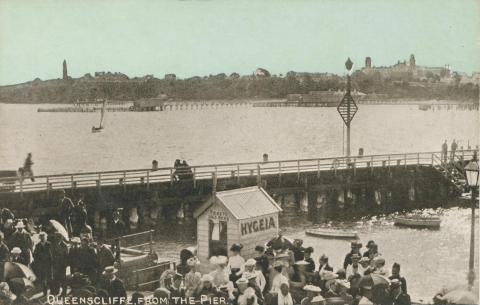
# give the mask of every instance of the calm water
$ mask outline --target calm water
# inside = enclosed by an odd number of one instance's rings
[[[15,169],[22,165],[26,153],[33,152],[35,174],[143,168],[149,167],[152,159],[157,159],[161,166],[170,166],[176,158],[186,159],[191,164],[203,164],[256,161],[261,159],[262,153],[268,153],[271,160],[336,156],[342,154],[343,125],[335,108],[249,108],[141,113],[107,113],[104,132],[91,134],[91,125],[98,125],[99,113],[37,113],[38,105],[18,105],[0,104],[0,169]],[[395,228],[388,216],[352,223],[332,223],[333,227],[353,227],[359,231],[363,244],[372,239],[376,241],[389,266],[395,261],[402,265],[402,272],[408,281],[410,295],[415,297],[430,296],[442,285],[465,283],[468,263],[470,212],[467,208],[436,211],[442,215],[442,228],[438,232]],[[478,144],[479,132],[479,111],[453,110],[420,111],[417,106],[362,106],[352,124],[352,152],[363,146],[366,154],[399,152],[438,151],[444,140],[458,139],[459,145]],[[298,219],[285,218],[283,222],[289,236],[303,238],[306,245],[314,245],[316,258],[323,253],[329,255],[333,266],[340,267],[349,248],[349,242],[319,239],[303,235],[303,228],[309,224]],[[177,260],[179,248],[195,244],[192,238],[194,226],[168,226],[158,231],[158,250],[161,256]]]
[[[20,105],[0,104],[0,169],[16,169],[21,166],[27,153],[33,152],[35,174],[62,173],[69,172],[144,168],[150,167],[152,159],[157,159],[160,166],[171,166],[176,158],[186,159],[191,165],[260,160],[263,153],[268,153],[271,160],[337,156],[342,154],[343,124],[335,108],[246,108],[211,110],[198,110],[163,112],[107,112],[105,120],[105,130],[100,133],[91,133],[91,126],[98,124],[100,113],[36,113],[38,107],[49,107],[45,105]],[[454,110],[420,111],[417,106],[371,106],[361,105],[352,124],[352,152],[356,153],[361,146],[366,154],[399,152],[438,151],[444,139],[456,139],[466,147],[468,142],[478,145],[479,125],[478,111]]]

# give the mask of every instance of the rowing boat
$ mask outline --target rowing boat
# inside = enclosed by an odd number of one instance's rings
[[[308,235],[319,237],[327,238],[342,239],[358,239],[358,235],[356,231],[350,231],[331,229],[317,228],[313,228],[311,229],[306,229],[305,232]]]
[[[441,219],[439,217],[429,216],[399,216],[394,218],[394,225],[421,228],[427,228],[436,229],[440,228]]]

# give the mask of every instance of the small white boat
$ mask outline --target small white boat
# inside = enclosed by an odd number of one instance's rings
[[[394,225],[400,226],[404,226],[418,228],[425,228],[438,229],[440,228],[441,220],[439,217],[431,216],[399,216],[394,218]]]
[[[327,238],[342,239],[358,239],[358,233],[355,231],[349,231],[333,229],[319,228],[313,228],[311,229],[306,229],[305,232],[308,235],[319,237]]]

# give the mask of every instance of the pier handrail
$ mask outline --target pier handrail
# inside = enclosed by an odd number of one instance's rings
[[[248,176],[267,174],[275,174],[280,175],[288,173],[297,173],[313,171],[338,170],[352,167],[356,168],[407,165],[428,165],[433,166],[432,160],[434,155],[440,155],[439,151],[433,152],[396,153],[384,154],[377,154],[358,156],[325,157],[319,158],[291,159],[268,161],[197,165],[189,166],[193,181],[210,179],[215,171],[218,178]],[[181,173],[185,168],[164,167],[156,169],[148,168],[121,170],[86,172],[45,175],[35,176],[36,182],[29,182],[29,177],[25,177],[23,183],[17,176],[0,178],[0,192],[19,192],[41,190],[46,190],[95,186],[99,187],[108,185],[149,184],[169,181],[173,183],[175,169]],[[458,150],[457,153],[462,155],[465,159],[473,155],[474,150]]]

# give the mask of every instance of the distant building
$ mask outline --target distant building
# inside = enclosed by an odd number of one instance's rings
[[[371,68],[371,57],[366,57],[365,62],[365,68]]]
[[[176,74],[171,73],[169,74],[165,74],[164,79],[167,80],[172,81],[176,80]]]
[[[449,78],[451,73],[450,68],[447,64],[443,67],[436,67],[416,66],[416,60],[414,54],[411,54],[408,65],[405,60],[403,61],[397,61],[397,63],[391,66],[384,66],[378,67],[372,66],[372,60],[370,57],[366,57],[365,66],[361,71],[367,74],[380,73],[381,76],[387,78],[394,78],[411,77],[419,79],[425,79],[432,75],[437,76],[441,78]]]
[[[67,64],[65,59],[63,62],[63,80],[68,80],[68,77]]]
[[[271,75],[269,71],[265,69],[261,68],[257,68],[255,72],[255,76],[258,77],[270,77]]]

